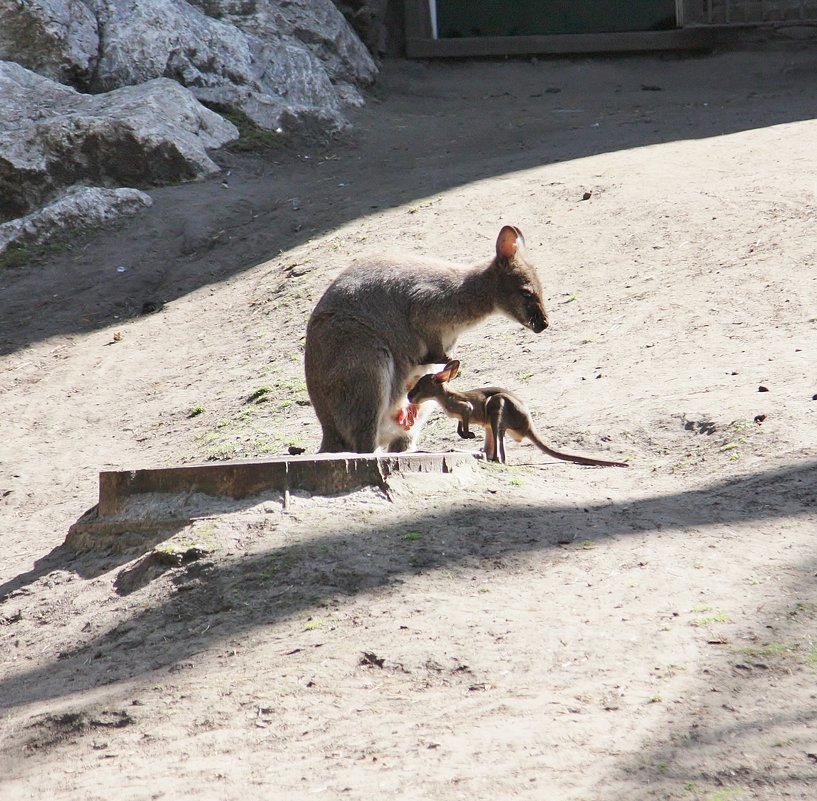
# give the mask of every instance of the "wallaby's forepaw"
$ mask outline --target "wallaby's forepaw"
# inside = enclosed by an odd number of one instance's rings
[[[471,439],[476,438],[476,433],[472,431],[464,431],[460,428],[458,428],[457,432],[460,437],[464,439]]]

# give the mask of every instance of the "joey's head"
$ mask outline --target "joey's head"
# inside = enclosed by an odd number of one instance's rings
[[[542,289],[537,273],[531,264],[525,259],[523,234],[520,229],[512,226],[504,226],[499,234],[496,245],[496,258],[492,266],[497,278],[496,301],[496,308],[536,333],[541,333],[548,325],[548,316],[544,305]]]
[[[428,373],[421,377],[407,395],[409,402],[415,404],[419,404],[429,400],[440,399],[445,396],[447,390],[446,383],[458,375],[460,364],[458,360],[451,360],[443,370],[437,373]]]

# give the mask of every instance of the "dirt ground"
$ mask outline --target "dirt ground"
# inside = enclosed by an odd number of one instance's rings
[[[768,50],[692,56],[388,64],[350,134],[333,144],[217,153],[225,173],[210,181],[153,191],[154,208],[115,230],[87,236],[27,267],[0,271],[0,649],[0,797],[11,799],[470,799],[768,801],[817,798],[817,228],[817,51]],[[524,396],[545,439],[563,449],[631,461],[630,469],[598,469],[551,461],[530,446],[509,445],[509,467],[482,465],[455,477],[395,481],[389,497],[374,488],[339,497],[261,497],[242,503],[186,498],[199,518],[170,539],[125,552],[74,554],[63,545],[69,526],[96,502],[98,471],[285,453],[289,445],[315,450],[320,437],[303,382],[302,349],[306,317],[331,278],[354,257],[384,248],[477,263],[490,259],[499,226],[520,225],[545,288],[552,326],[539,336],[497,317],[460,339],[461,387],[501,382]],[[430,450],[460,447],[452,422],[437,414],[421,444]]]

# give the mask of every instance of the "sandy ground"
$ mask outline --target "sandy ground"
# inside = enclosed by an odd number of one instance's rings
[[[212,181],[154,191],[154,209],[118,229],[82,238],[31,266],[0,272],[0,650],[0,797],[11,799],[544,799],[551,801],[814,799],[817,795],[817,399],[817,54],[801,50],[679,57],[435,64],[390,63],[348,137],[331,145],[217,154],[225,173]],[[551,461],[530,446],[509,445],[509,467],[479,466],[458,477],[396,481],[389,497],[374,489],[339,497],[262,497],[240,504],[190,499],[201,519],[169,540],[122,553],[73,554],[63,544],[68,528],[96,499],[98,471],[285,453],[289,445],[315,449],[320,436],[303,383],[302,346],[307,315],[329,281],[351,258],[382,249],[485,262],[505,221],[521,226],[547,294],[552,327],[539,337],[497,317],[462,337],[460,387],[502,382],[524,396],[544,437],[556,447],[631,461],[631,469],[595,469]],[[460,447],[450,421],[437,415],[421,444],[428,448]]]

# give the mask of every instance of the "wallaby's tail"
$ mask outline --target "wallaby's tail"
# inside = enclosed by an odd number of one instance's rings
[[[527,438],[543,452],[551,457],[588,466],[617,467],[629,467],[629,463],[598,459],[596,458],[565,453],[553,449],[548,446],[533,432],[529,432]]]

